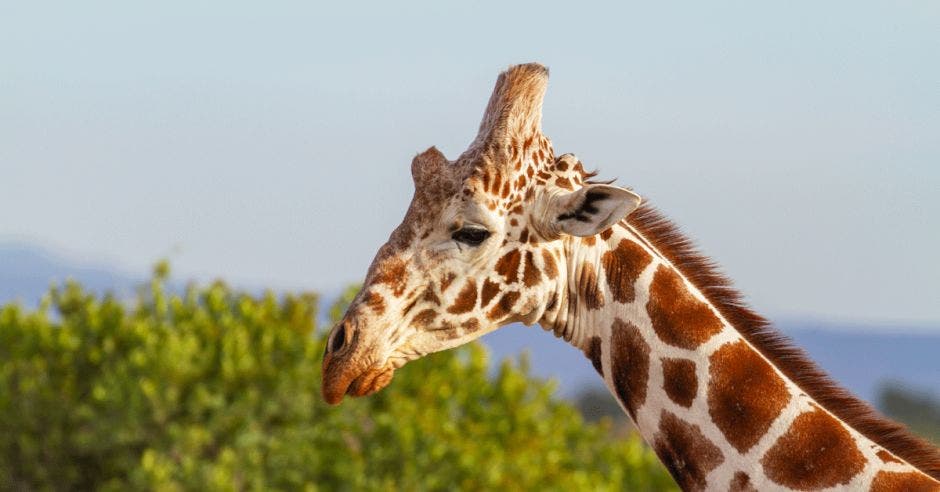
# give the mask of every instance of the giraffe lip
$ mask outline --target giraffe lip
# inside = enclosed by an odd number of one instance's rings
[[[352,381],[353,377],[350,373],[348,366],[341,361],[332,354],[327,354],[324,358],[323,362],[321,391],[324,398],[328,404],[333,405],[339,404],[343,398]]]
[[[324,359],[322,379],[322,394],[327,403],[331,405],[338,405],[346,394],[355,397],[365,396],[376,392],[388,385],[391,381],[395,370],[394,366],[390,364],[379,367],[369,367],[365,369],[347,363],[330,355]]]

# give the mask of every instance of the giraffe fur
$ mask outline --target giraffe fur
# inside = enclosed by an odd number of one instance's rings
[[[378,252],[368,272],[362,289],[330,336],[324,357],[323,390],[327,402],[337,404],[347,395],[362,397],[389,384],[397,367],[430,353],[458,346],[509,323],[538,324],[582,351],[683,490],[940,490],[940,452],[875,415],[861,402],[843,393],[768,329],[765,322],[746,308],[706,260],[696,259],[690,245],[631,190],[596,181],[574,154],[555,155],[550,140],[541,133],[541,108],[549,72],[539,64],[516,65],[499,76],[475,139],[454,162],[433,147],[417,155],[411,165],[416,191],[405,217]]]

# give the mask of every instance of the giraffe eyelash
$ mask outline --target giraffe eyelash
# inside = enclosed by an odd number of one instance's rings
[[[478,246],[489,237],[491,233],[486,229],[475,227],[464,227],[452,233],[451,238],[456,241],[471,246]]]

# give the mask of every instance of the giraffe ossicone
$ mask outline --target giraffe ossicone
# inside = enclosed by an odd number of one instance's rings
[[[752,312],[706,258],[698,255],[686,238],[631,190],[596,181],[572,153],[555,157],[551,142],[541,133],[541,109],[549,72],[538,63],[513,66],[499,76],[475,138],[465,152],[452,162],[433,146],[414,158],[411,168],[416,190],[405,217],[374,258],[362,288],[328,339],[323,365],[323,395],[330,404],[338,404],[345,395],[364,396],[387,386],[397,368],[426,354],[458,346],[511,322],[538,324],[582,350],[679,484],[686,490],[813,490],[817,489],[940,490],[940,451],[875,414],[868,406],[839,388]]]

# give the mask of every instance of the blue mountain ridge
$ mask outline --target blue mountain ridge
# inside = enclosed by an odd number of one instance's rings
[[[35,306],[39,299],[45,294],[53,283],[60,285],[70,279],[80,281],[84,288],[97,293],[112,292],[118,295],[130,294],[146,277],[122,273],[107,265],[82,263],[68,260],[61,255],[44,248],[30,244],[15,242],[0,243],[0,303],[4,303],[16,301],[28,306]]]

